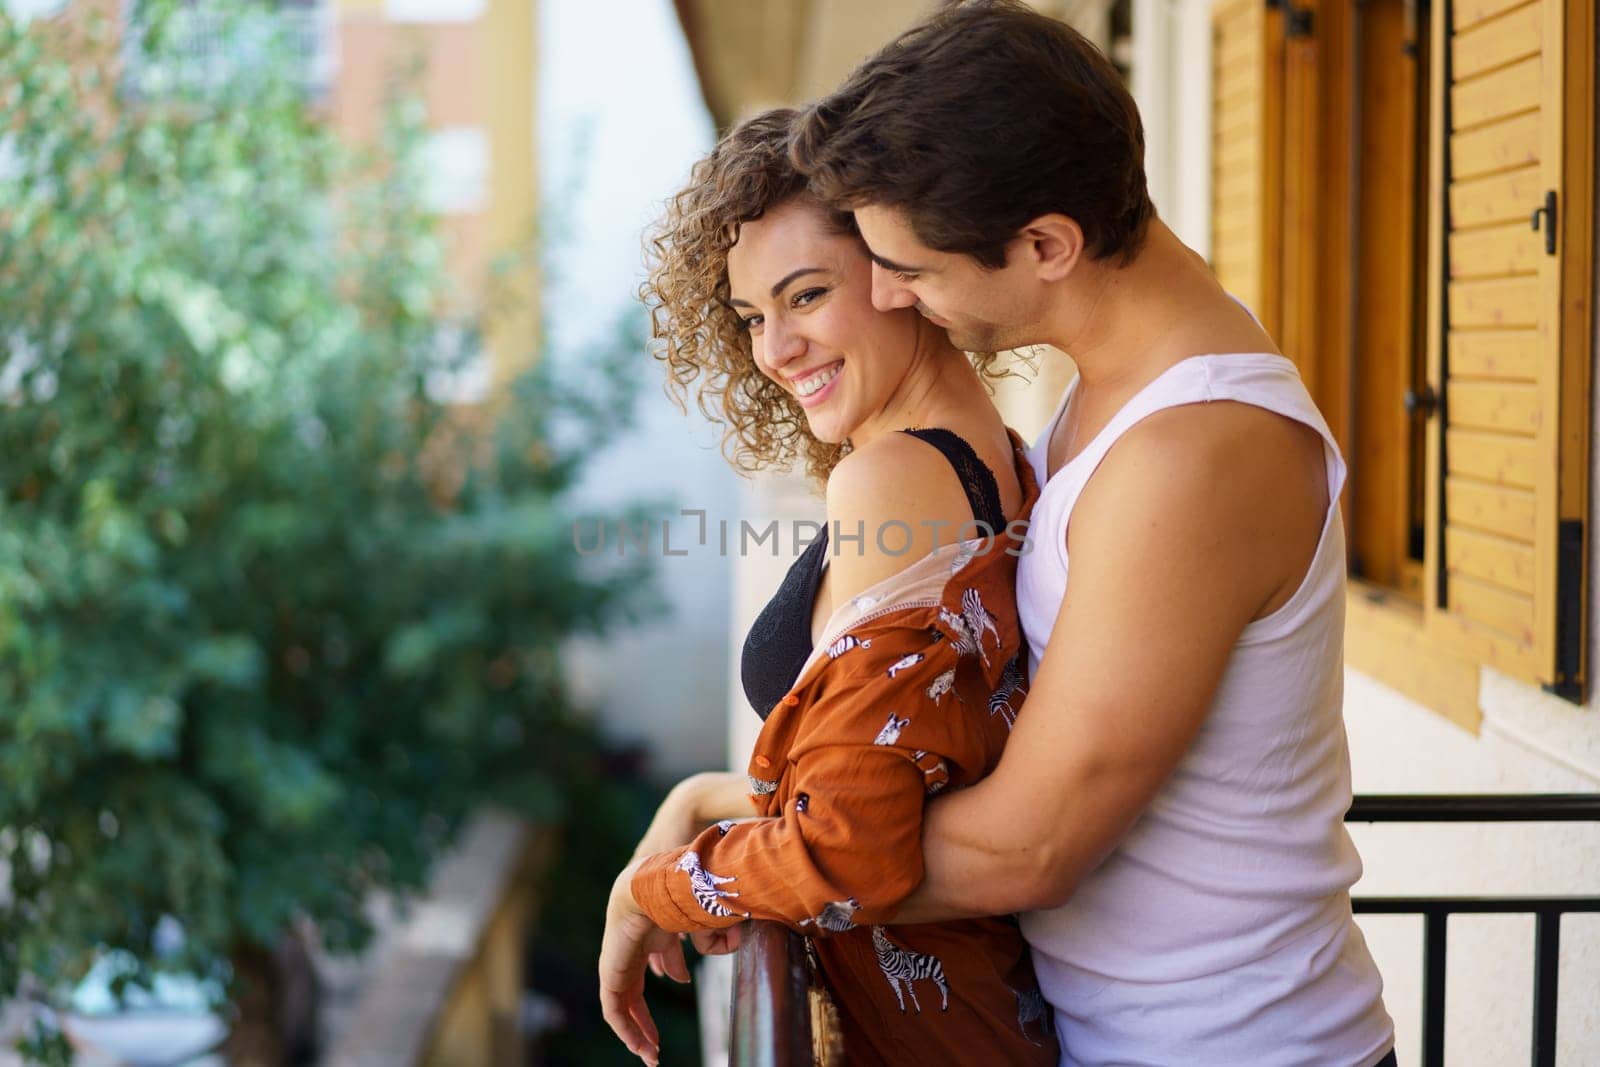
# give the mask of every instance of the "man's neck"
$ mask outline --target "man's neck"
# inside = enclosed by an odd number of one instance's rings
[[[1081,378],[1080,388],[1116,390],[1118,385],[1139,388],[1188,355],[1182,332],[1191,315],[1217,296],[1218,288],[1206,264],[1157,219],[1152,221],[1144,246],[1131,264],[1122,267],[1093,264],[1090,276],[1083,279],[1074,295],[1064,300],[1048,341],[1071,356]]]

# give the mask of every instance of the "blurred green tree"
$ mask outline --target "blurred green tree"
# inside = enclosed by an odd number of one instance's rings
[[[586,798],[565,787],[593,756],[595,737],[570,711],[558,659],[562,638],[642,610],[644,560],[577,561],[567,495],[591,441],[618,417],[619,360],[597,362],[583,391],[566,390],[537,368],[484,406],[454,407],[438,386],[480,354],[481,321],[452,316],[434,221],[422,207],[421,107],[403,100],[391,108],[379,142],[359,154],[339,145],[308,104],[295,64],[253,36],[249,62],[186,77],[171,5],[154,2],[134,25],[143,62],[108,80],[116,45],[84,26],[0,21],[0,995],[58,999],[107,949],[125,952],[134,986],[167,968],[226,980],[274,944],[291,920],[310,918],[331,950],[358,948],[369,933],[362,906],[372,890],[417,888],[467,811],[490,800],[553,822]],[[154,941],[165,916],[182,924],[182,949],[163,954]],[[33,1055],[64,1057],[60,1041],[41,1031]]]

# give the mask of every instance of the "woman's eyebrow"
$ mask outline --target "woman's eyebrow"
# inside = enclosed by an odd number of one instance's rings
[[[799,277],[812,273],[824,273],[826,268],[818,267],[802,267],[791,272],[778,281],[771,289],[770,294],[774,299],[789,285]],[[750,302],[735,298],[730,298],[728,302],[730,306],[754,307]]]
[[[791,272],[775,284],[770,291],[770,295],[775,298],[790,284],[797,278],[810,273],[824,273],[824,267],[803,267]]]

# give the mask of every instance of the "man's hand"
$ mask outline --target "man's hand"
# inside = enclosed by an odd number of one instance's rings
[[[662,972],[680,982],[690,981],[678,935],[660,929],[638,906],[632,897],[631,880],[641,861],[635,860],[618,877],[610,895],[599,962],[600,995],[604,1018],[628,1049],[652,1067],[659,1062],[660,1036],[644,1000],[644,972],[646,958],[657,960]]]

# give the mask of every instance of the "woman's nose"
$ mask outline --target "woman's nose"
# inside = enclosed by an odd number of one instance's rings
[[[764,333],[764,353],[767,362],[774,370],[778,370],[805,351],[805,340],[799,333],[780,322],[768,321]]]

